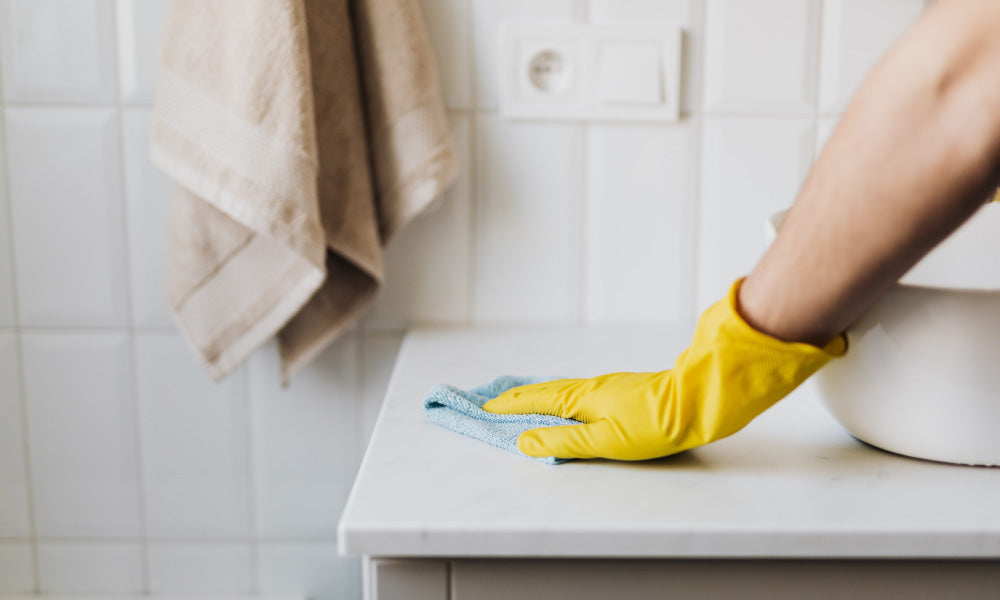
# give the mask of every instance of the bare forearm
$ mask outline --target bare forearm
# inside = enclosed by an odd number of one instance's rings
[[[993,41],[1000,19],[1000,3],[983,0],[942,0],[934,5],[874,69],[851,104],[806,181],[774,244],[742,285],[739,301],[741,313],[752,326],[781,339],[822,345],[849,326],[898,278],[978,209],[996,184],[1000,130],[1000,43]]]

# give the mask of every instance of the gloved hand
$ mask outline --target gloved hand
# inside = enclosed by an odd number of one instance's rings
[[[623,460],[641,460],[665,456],[720,439],[735,433],[791,391],[832,358],[844,355],[848,346],[845,335],[839,335],[823,348],[803,343],[784,342],[751,328],[736,311],[736,296],[743,277],[732,284],[727,296],[706,310],[699,319],[691,345],[676,359],[673,370],[651,373],[613,373],[587,379],[563,379],[512,388],[485,404],[482,409],[497,413],[541,413],[579,420],[584,424],[531,429],[518,436],[518,448],[528,456],[568,458],[607,458]]]

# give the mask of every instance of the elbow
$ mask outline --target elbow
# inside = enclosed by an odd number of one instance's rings
[[[964,174],[972,185],[995,185],[1000,162],[1000,95],[989,89],[995,85],[991,80],[996,76],[973,70],[966,70],[951,77],[949,82],[937,91],[939,104],[938,117],[939,139],[942,146],[941,157],[953,168]],[[1000,73],[999,63],[993,73]]]
[[[978,177],[994,177],[1000,160],[1000,42],[995,31],[1000,18],[1000,3],[984,3],[965,0],[950,0],[936,4],[932,9],[929,37],[919,52],[924,60],[911,65],[925,67],[924,98],[934,106],[935,125],[948,161]],[[939,44],[925,44],[936,40]]]

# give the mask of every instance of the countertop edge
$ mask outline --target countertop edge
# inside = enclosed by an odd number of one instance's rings
[[[738,559],[1000,559],[1000,532],[872,532],[794,531],[788,532],[692,531],[638,535],[633,531],[599,533],[559,531],[550,536],[540,535],[526,550],[522,532],[412,531],[360,529],[340,531],[338,547],[341,554],[347,556],[386,556],[496,558],[613,558],[658,559],[693,558]],[[470,551],[467,544],[470,536],[477,540],[478,550]],[[600,547],[600,552],[579,549]]]

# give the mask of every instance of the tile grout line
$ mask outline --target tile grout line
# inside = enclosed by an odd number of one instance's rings
[[[580,186],[577,196],[578,200],[577,217],[577,250],[575,254],[579,259],[576,271],[576,288],[577,301],[575,322],[580,324],[588,322],[588,312],[592,300],[587,295],[589,280],[589,259],[587,230],[591,219],[589,213],[591,206],[592,196],[587,175],[590,158],[590,148],[592,128],[589,124],[581,124],[576,127],[579,139],[575,158],[579,167],[579,177],[576,184]]]
[[[703,155],[706,119],[705,111],[693,111],[689,118],[694,119],[695,135],[693,154],[694,158],[694,166],[692,198],[689,199],[690,211],[690,223],[692,234],[689,248],[690,258],[686,265],[690,278],[690,291],[688,295],[688,317],[694,319],[698,318],[699,306],[698,298],[701,284],[699,274],[702,270],[700,265],[701,257],[702,181],[704,156]],[[707,81],[706,52],[708,33],[708,13],[707,0],[699,0],[701,34],[699,43],[697,71],[699,75],[697,101],[699,109],[704,105],[706,81]]]
[[[14,319],[14,329],[15,351],[18,364],[18,389],[21,412],[22,443],[24,456],[25,494],[27,505],[28,532],[30,536],[28,540],[32,567],[32,591],[40,594],[40,570],[38,554],[37,520],[29,427],[27,388],[19,299],[17,291],[18,276],[15,245],[14,241],[15,231],[13,215],[12,188],[10,180],[9,153],[6,122],[7,104],[3,103],[3,126],[0,130],[0,142],[3,146],[3,160],[0,166],[0,174],[3,178],[3,190],[6,200],[6,213],[9,235],[7,240],[11,275],[11,303]]]
[[[699,116],[776,119],[791,119],[812,116],[813,110],[803,111],[766,109],[754,110],[747,109],[739,110],[732,109],[691,110],[681,109],[682,116],[694,117]],[[90,109],[108,107],[108,102],[93,102],[89,103],[73,102],[47,102],[8,102],[4,104],[7,108],[48,110],[73,108]],[[498,107],[455,106],[445,105],[446,111],[458,116],[497,116],[500,112]],[[123,102],[117,103],[124,109],[138,109],[151,110],[153,105],[149,102]],[[609,120],[592,120],[596,123],[643,124],[649,122],[641,120]],[[583,122],[579,119],[568,119],[548,118],[547,121],[560,123]],[[842,112],[821,110],[820,116],[838,116]]]
[[[337,537],[279,537],[257,538],[253,536],[243,537],[226,537],[210,538],[188,537],[161,537],[155,536],[148,539],[151,543],[157,545],[200,546],[243,546],[257,542],[264,544],[303,545],[315,544],[336,545]],[[97,537],[89,536],[71,537],[46,536],[37,538],[41,543],[69,545],[138,545],[138,539],[130,536],[120,537]],[[0,537],[0,544],[8,543],[27,543],[36,538],[22,537]],[[4,593],[0,593],[1,599]]]
[[[468,63],[468,102],[471,108],[467,117],[467,153],[468,193],[467,204],[468,214],[466,219],[467,235],[467,251],[468,261],[466,267],[466,313],[464,323],[471,324],[476,322],[476,263],[477,259],[476,244],[476,221],[479,198],[478,193],[479,170],[477,161],[479,148],[478,123],[476,80],[476,46],[473,40],[476,4],[473,0],[465,0],[468,9],[466,17],[466,28],[468,32],[466,50],[470,59]]]
[[[133,257],[131,251],[128,187],[125,160],[125,125],[121,76],[120,19],[119,10],[120,4],[116,2],[111,7],[112,54],[115,101],[113,105],[116,114],[118,151],[117,160],[122,240],[125,259],[124,266],[125,296],[128,341],[130,352],[129,358],[132,418],[136,476],[139,526],[140,570],[140,592],[148,594],[151,590],[148,538],[147,502],[145,474],[143,466],[142,431],[141,409],[139,400],[138,363],[134,312],[132,271]]]
[[[597,262],[594,249],[595,239],[601,236],[593,235],[589,228],[596,220],[592,214],[595,210],[594,205],[597,201],[592,186],[592,180],[589,175],[591,167],[592,157],[591,149],[594,145],[594,128],[589,125],[583,127],[581,145],[581,176],[579,181],[581,204],[579,212],[579,239],[580,247],[578,255],[581,257],[579,270],[578,293],[580,301],[578,322],[585,324],[594,322],[595,307],[590,292],[593,274],[592,268]]]
[[[176,327],[162,326],[141,326],[137,327],[127,325],[119,326],[53,325],[43,325],[41,326],[20,326],[16,328],[23,331],[44,334],[65,334],[69,332],[82,333],[106,333],[117,334],[135,332],[146,334],[158,334],[162,335],[173,334],[181,334]]]
[[[410,328],[408,325],[403,327],[370,327],[365,329],[364,333],[365,339],[381,338],[390,338],[396,336],[405,335]],[[463,323],[450,321],[430,322],[417,320],[410,324],[424,325],[429,324],[433,325],[452,326],[463,325]]]
[[[367,340],[363,323],[359,322],[357,329],[350,334],[354,337],[354,351],[356,356],[354,389],[355,405],[354,426],[353,430],[354,438],[352,446],[354,454],[349,481],[341,508],[341,512],[352,492],[369,440],[365,438],[363,423],[365,418],[365,410],[367,406],[367,399],[364,394],[366,373],[366,364],[364,348]],[[339,540],[334,542],[334,547],[339,551]],[[336,527],[339,529],[339,518]]]
[[[577,250],[576,254],[579,258],[576,277],[577,299],[577,316],[575,321],[580,324],[591,322],[592,300],[588,295],[591,273],[591,255],[588,231],[592,218],[591,211],[594,200],[588,176],[591,158],[590,146],[592,142],[593,122],[582,121],[578,126],[579,141],[577,155],[579,170],[579,178],[576,182],[580,187],[577,197],[579,198],[577,232]],[[577,19],[585,23],[591,23],[592,5],[593,0],[579,0]]]
[[[815,56],[813,60],[813,102],[812,135],[810,147],[810,172],[819,155],[818,143],[821,103],[820,95],[822,90],[821,80],[823,59],[825,14],[825,0],[817,0],[816,9],[817,14],[814,20],[815,34]],[[805,185],[803,180],[800,186]]]
[[[357,410],[354,416],[354,430],[356,435],[355,444],[355,478],[362,459],[364,450],[361,443],[365,410],[367,405],[367,399],[364,393],[364,385],[367,375],[365,349],[368,338],[368,329],[364,319],[360,319],[357,323],[356,330],[357,341],[355,351],[356,355],[355,376],[355,403]]]
[[[5,106],[13,108],[48,109],[95,109],[106,108],[110,105],[119,105],[125,108],[142,109],[151,109],[153,103],[146,101],[124,101],[119,98],[114,103],[107,100],[83,101],[62,101],[46,100],[24,101],[15,101],[5,102]],[[120,89],[115,93],[120,94]]]
[[[355,337],[355,352],[356,356],[355,375],[355,403],[356,411],[354,417],[355,448],[354,467],[354,475],[352,479],[352,486],[367,446],[367,440],[363,440],[365,413],[368,401],[364,394],[367,377],[367,365],[365,349],[368,338],[366,328],[359,322]]]
[[[255,476],[253,455],[254,449],[253,404],[252,381],[250,374],[251,364],[249,359],[242,367],[242,374],[244,385],[243,393],[244,415],[244,428],[246,439],[246,450],[245,455],[247,474],[246,488],[247,494],[248,524],[248,548],[250,555],[250,591],[255,594],[260,594],[260,570],[258,528],[256,511],[257,507],[255,492],[256,480]]]

